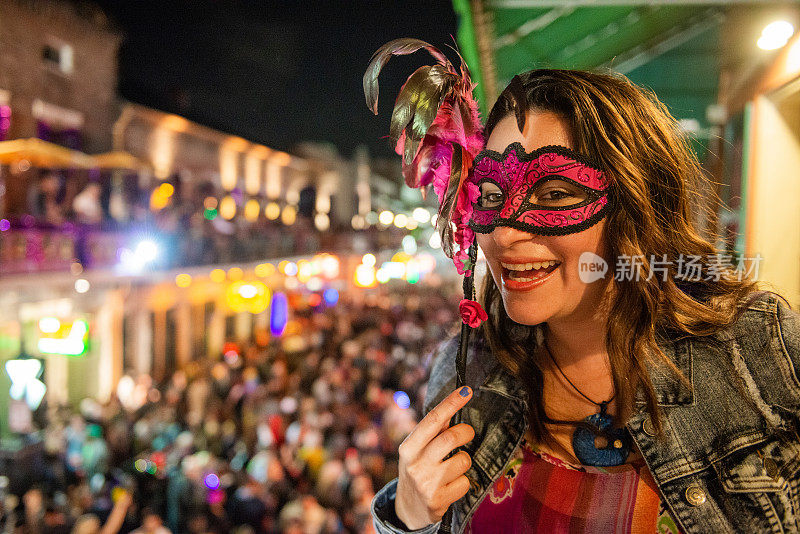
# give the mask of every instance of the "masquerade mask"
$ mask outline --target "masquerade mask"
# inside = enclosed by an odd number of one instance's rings
[[[471,181],[479,190],[478,200],[474,205],[470,226],[477,232],[489,233],[499,226],[507,226],[538,235],[563,235],[583,231],[600,221],[607,214],[608,202],[606,191],[608,184],[602,172],[591,165],[586,158],[567,148],[559,146],[545,146],[530,153],[526,152],[520,143],[511,143],[502,154],[491,150],[484,150],[475,157]]]

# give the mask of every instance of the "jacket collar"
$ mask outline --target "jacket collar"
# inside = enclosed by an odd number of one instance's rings
[[[679,378],[661,358],[656,357],[652,358],[648,369],[659,406],[675,406],[693,404],[694,400],[693,388],[692,342],[689,337],[677,339],[657,339],[657,343],[668,359],[673,362],[686,379],[688,384]],[[479,389],[492,392],[507,398],[523,401],[527,401],[527,393],[519,380],[502,365],[498,364],[488,375]],[[645,400],[641,390],[636,401],[637,405],[644,406]],[[489,350],[482,347],[474,347],[478,350]]]
[[[669,361],[673,363],[686,380],[679,378],[664,360],[657,356],[651,358],[648,370],[656,395],[659,406],[680,406],[694,403],[693,366],[693,346],[690,336],[676,339],[657,339],[657,343]],[[637,404],[644,405],[645,401],[641,391],[637,398]]]

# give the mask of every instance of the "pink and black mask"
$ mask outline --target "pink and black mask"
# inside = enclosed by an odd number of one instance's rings
[[[474,205],[469,227],[480,233],[491,233],[497,226],[505,226],[540,235],[564,235],[582,231],[599,222],[607,214],[609,203],[607,195],[608,183],[604,175],[582,155],[562,146],[546,146],[528,153],[520,143],[512,143],[501,153],[486,149],[476,155],[470,180],[479,188],[478,200]]]

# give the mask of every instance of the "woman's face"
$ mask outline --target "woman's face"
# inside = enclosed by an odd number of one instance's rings
[[[476,239],[486,258],[489,270],[502,296],[506,311],[511,319],[520,324],[532,325],[557,319],[582,320],[590,318],[600,305],[607,282],[604,278],[585,284],[579,276],[579,260],[584,252],[590,252],[607,260],[604,233],[606,224],[604,219],[585,230],[563,236],[542,236],[503,226],[496,227],[490,234],[476,233]],[[513,114],[507,116],[499,122],[488,139],[486,148],[501,153],[512,143],[520,142],[528,153],[546,145],[558,145],[574,149],[566,122],[554,113],[530,111],[527,115],[524,134],[519,131]],[[526,263],[541,263],[547,261],[558,262],[556,268],[542,268],[520,275],[521,270]],[[551,190],[561,191],[555,195],[573,194],[580,195],[580,190],[566,182],[558,182]]]

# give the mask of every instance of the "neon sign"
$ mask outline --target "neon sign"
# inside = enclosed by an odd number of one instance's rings
[[[270,301],[270,291],[265,284],[259,281],[254,281],[248,282],[242,281],[238,281],[231,284],[228,288],[226,294],[226,300],[230,308],[236,312],[242,312],[247,311],[254,314],[264,312],[268,306]]]
[[[288,320],[288,302],[285,294],[279,292],[274,294],[272,298],[270,320],[270,331],[275,336],[282,336]]]
[[[9,392],[12,399],[17,400],[24,400],[31,410],[35,410],[41,402],[46,392],[46,385],[38,379],[42,370],[42,362],[36,359],[15,359],[7,361],[5,366],[6,371],[12,382],[12,384]]]
[[[38,349],[41,353],[74,356],[82,355],[86,351],[86,347],[88,338],[88,324],[85,320],[79,319],[70,323],[62,323],[58,329],[48,328],[42,328],[42,321],[40,321],[40,330],[45,334],[53,334],[53,336],[41,337],[38,341]]]

